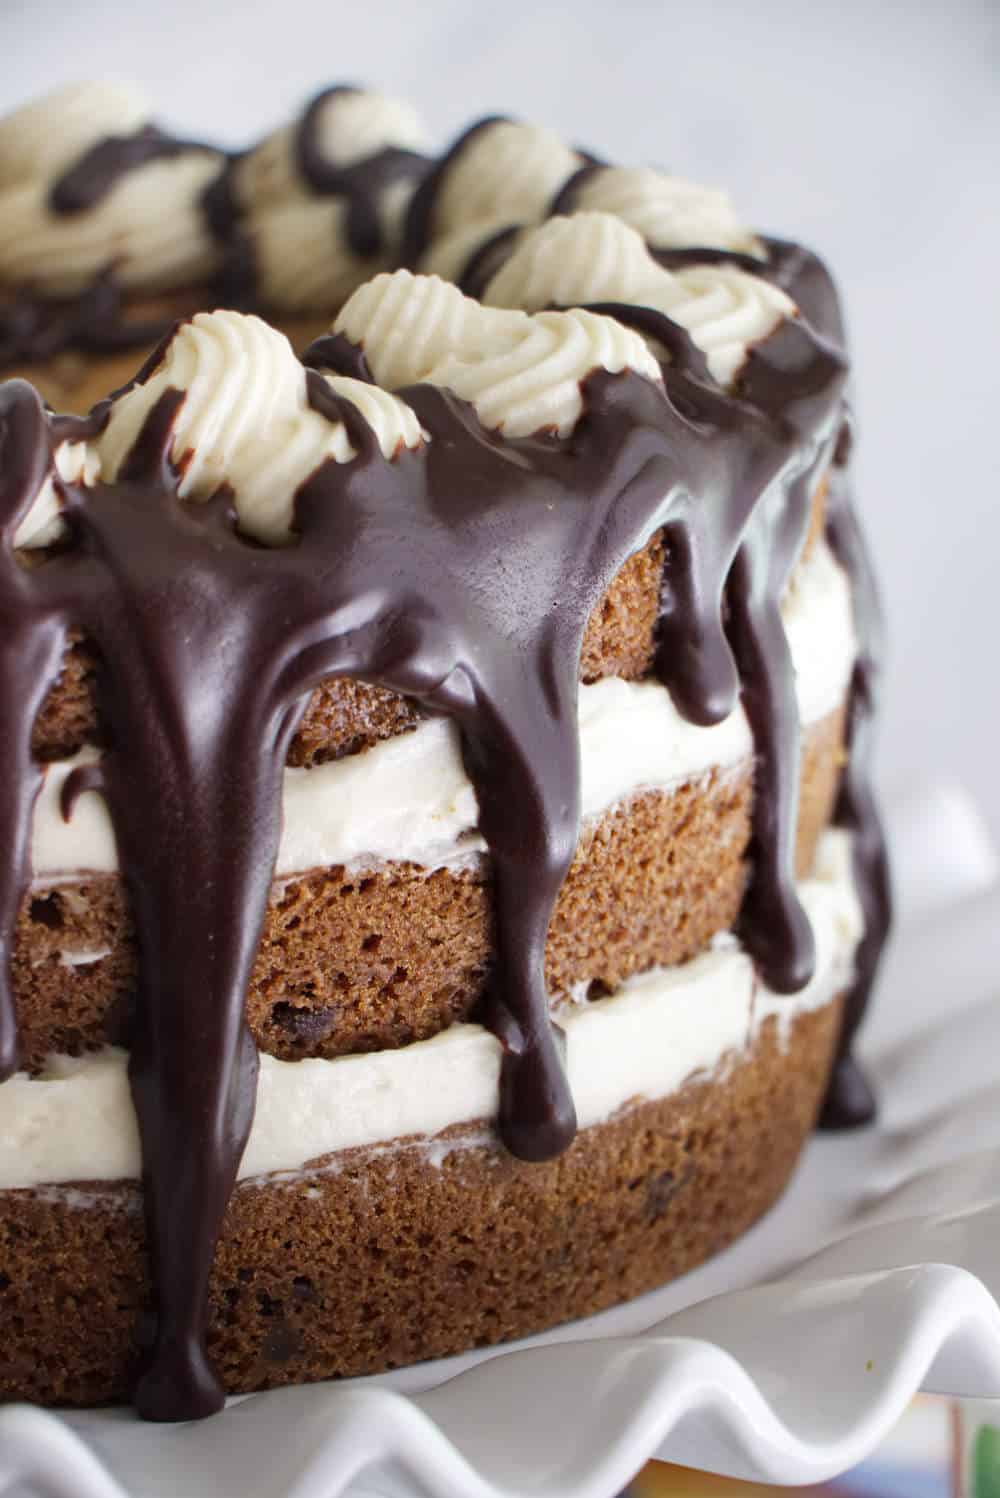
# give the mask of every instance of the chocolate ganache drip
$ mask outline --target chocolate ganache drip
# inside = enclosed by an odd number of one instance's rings
[[[855,622],[860,645],[848,698],[847,758],[835,811],[835,822],[851,831],[855,884],[864,917],[864,932],[855,956],[855,979],[845,1001],[844,1016],[831,1078],[819,1121],[823,1129],[853,1128],[871,1121],[877,1108],[869,1085],[852,1054],[852,1045],[868,1006],[892,918],[891,884],[887,850],[871,776],[871,768],[884,648],[884,624],[877,586],[861,527],[850,497],[847,470],[852,431],[848,418],[838,441],[827,501],[827,535],[834,553],[851,579]]]
[[[669,358],[661,367],[666,389],[682,412],[695,396],[701,421],[711,411],[715,428],[711,439],[721,453],[723,436],[729,440],[731,463],[740,444],[751,461],[746,492],[729,511],[710,503],[664,526],[665,554],[656,670],[679,710],[693,722],[709,725],[727,716],[740,696],[754,737],[757,761],[753,814],[752,875],[740,917],[740,932],[766,983],[777,992],[796,992],[810,980],[815,962],[811,928],[796,892],[794,859],[798,804],[800,732],[793,668],[780,614],[780,600],[807,533],[815,477],[828,460],[833,441],[822,417],[833,391],[839,390],[847,366],[840,351],[794,321],[787,322],[752,352],[733,396],[720,393],[708,377],[704,356],[684,329],[656,310],[606,302],[589,308],[616,318],[662,346]],[[774,472],[774,451],[764,433],[770,423],[770,440],[784,428],[791,441],[784,467]],[[709,577],[716,590],[706,598],[702,590]],[[714,566],[706,572],[704,557],[714,557]],[[745,440],[759,426],[756,442]]]

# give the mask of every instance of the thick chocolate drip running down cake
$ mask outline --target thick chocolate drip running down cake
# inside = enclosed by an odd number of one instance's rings
[[[816,489],[828,479],[828,538],[853,582],[861,647],[849,708],[849,755],[836,815],[854,834],[855,874],[867,924],[823,1120],[850,1125],[870,1116],[871,1101],[850,1054],[888,921],[884,852],[866,774],[878,666],[879,618],[843,470],[846,366],[834,296],[821,265],[798,247],[765,241],[762,255],[695,249],[657,255],[662,266],[733,261],[785,290],[800,309],[753,346],[727,388],[688,332],[666,312],[614,298],[588,298],[587,309],[642,333],[659,356],[659,380],[627,366],[583,371],[580,414],[570,430],[511,435],[484,424],[474,405],[437,382],[402,383],[395,392],[417,417],[422,440],[386,456],[370,420],[327,374],[375,385],[363,348],[344,331],[318,340],[303,356],[311,412],[345,432],[354,456],[322,461],[295,491],[288,544],[264,545],[241,530],[228,484],[200,504],[181,494],[187,459],[173,444],[188,392],[168,387],[155,399],[117,472],[91,483],[61,477],[54,456],[61,443],[99,441],[114,408],[107,403],[81,419],[53,416],[23,380],[0,386],[0,738],[7,770],[0,793],[0,1069],[9,1078],[20,1062],[8,967],[17,913],[32,878],[29,837],[42,774],[32,755],[32,728],[75,637],[96,649],[104,756],[66,785],[64,815],[83,791],[100,788],[109,807],[141,954],[128,1069],[139,1125],[156,1328],[134,1394],[145,1417],[174,1420],[209,1414],[225,1397],[205,1347],[209,1270],[252,1121],[259,1063],[243,1008],[279,851],[282,770],[311,693],[321,682],[344,676],[406,696],[425,714],[455,721],[492,872],[496,956],[479,1018],[503,1043],[499,1127],[508,1151],[527,1162],[552,1159],[570,1144],[576,1123],[543,974],[546,934],[580,831],[579,662],[587,622],[621,567],[658,532],[664,549],[654,671],[686,721],[717,725],[742,702],[756,749],[749,879],[737,930],[764,983],[778,994],[801,991],[814,970],[813,934],[796,892],[794,862],[801,724],[780,602],[806,539]],[[311,132],[315,105],[293,147],[312,188],[348,198],[351,242],[360,255],[380,248],[380,224],[358,167],[326,168]],[[81,211],[136,157],[176,148],[154,134],[98,145],[52,192],[58,212]],[[64,533],[29,561],[14,539],[43,483],[54,484]],[[417,153],[387,148],[371,160],[379,185],[427,170]],[[407,253],[418,254],[448,162],[418,191]],[[136,378],[139,390],[163,368],[169,337]],[[491,257],[493,275],[513,249],[508,237]],[[572,183],[553,206],[572,213]]]

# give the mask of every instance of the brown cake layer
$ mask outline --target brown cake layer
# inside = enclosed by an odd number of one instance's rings
[[[431,1035],[470,1013],[489,978],[492,939],[490,887],[484,869],[426,871],[403,863],[352,877],[341,867],[318,870],[275,886],[247,1004],[251,1028],[260,1049],[287,1059],[396,1047]],[[559,899],[548,942],[547,977],[550,993],[561,994],[581,982],[609,992],[634,971],[686,961],[735,920],[743,892],[751,797],[751,767],[747,764],[662,792],[647,792],[615,808],[585,830],[574,863]],[[13,976],[24,1065],[37,1068],[51,1051],[74,1052],[110,1041],[124,1043],[136,967],[130,925],[118,878],[105,875],[66,885],[35,889],[23,903],[16,936]],[[816,841],[830,817],[842,756],[843,713],[838,711],[810,728],[804,738],[798,841],[799,874],[811,868]],[[84,966],[66,966],[58,954],[108,949],[109,955]]]
[[[737,1059],[724,1076],[696,1079],[662,1101],[640,1104],[580,1134],[565,1155],[545,1164],[524,1164],[492,1145],[465,1145],[432,1162],[420,1147],[347,1152],[332,1159],[333,1169],[238,1187],[228,1209],[212,1282],[209,1347],[230,1392],[339,1376],[365,1374],[519,1337],[634,1297],[691,1269],[741,1235],[780,1195],[815,1118],[828,1070],[840,1005],[797,1017],[783,1047],[775,1019],[768,1020],[750,1054]],[[124,1183],[94,1190],[0,1192],[0,1397],[87,1405],[126,1397],[149,1296],[138,1188]]]

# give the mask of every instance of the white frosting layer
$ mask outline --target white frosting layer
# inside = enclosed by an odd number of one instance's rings
[[[445,719],[427,719],[413,732],[385,741],[364,752],[309,769],[285,769],[282,831],[277,867],[279,878],[327,865],[409,861],[432,869],[483,851],[484,845],[476,832],[477,804],[461,760],[457,730]],[[654,682],[630,683],[614,677],[580,688],[579,703],[583,817],[592,818],[643,789],[664,788],[743,761],[752,753],[751,736],[742,707],[711,729],[690,724],[676,711],[666,690]],[[795,670],[802,723],[812,724],[836,709],[844,697],[856,652],[848,582],[828,550],[820,545],[799,568],[782,608]],[[62,785],[73,768],[97,757],[92,753],[48,766],[35,812],[32,855],[36,880],[68,878],[77,871],[112,872],[118,867],[113,833],[103,797],[94,791],[80,795],[68,825],[58,809]]]
[[[816,936],[817,962],[814,978],[802,993],[781,998],[759,987],[750,961],[732,937],[720,938],[710,950],[682,967],[654,970],[629,979],[613,997],[587,1004],[565,1004],[558,1017],[566,1038],[566,1067],[581,1129],[598,1124],[629,1103],[668,1096],[694,1075],[708,1074],[745,1052],[767,1017],[777,1015],[785,1028],[797,1014],[826,1005],[847,983],[863,923],[850,872],[850,844],[846,834],[831,831],[822,840],[814,876],[800,890]],[[480,1026],[460,1024],[434,1038],[398,1050],[326,1060],[282,1061],[262,1055],[255,1120],[240,1170],[241,1179],[300,1169],[309,1161],[352,1147],[370,1146],[413,1136],[433,1136],[452,1126],[496,1117],[501,1048]],[[140,1172],[139,1142],[127,1080],[125,1052],[110,1050],[80,1058],[54,1057],[39,1079],[19,1074],[0,1088],[0,1188],[137,1178]]]
[[[363,348],[375,381],[390,390],[420,381],[444,387],[472,403],[483,425],[514,437],[550,429],[563,436],[570,431],[582,412],[581,380],[598,367],[614,372],[629,368],[658,383],[660,370],[641,337],[612,319],[576,309],[568,312],[527,312],[486,307],[436,276],[417,276],[403,270],[379,276],[358,289],[335,320],[335,330]]]
[[[612,301],[656,309],[686,329],[706,357],[710,373],[720,384],[729,384],[743,365],[750,347],[768,336],[783,319],[795,315],[795,305],[785,293],[760,278],[728,265],[695,266],[672,272],[657,264],[639,232],[607,212],[586,212],[555,218],[523,234],[515,251],[488,284],[482,300],[491,306],[532,310],[554,304],[568,306]]]

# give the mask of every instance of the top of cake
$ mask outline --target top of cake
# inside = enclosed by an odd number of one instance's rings
[[[355,88],[325,90],[295,123],[236,156],[158,132],[133,91],[87,84],[0,124],[0,285],[7,289],[0,348],[8,362],[74,344],[90,348],[150,339],[130,311],[135,295],[191,287],[205,309],[168,333],[132,381],[81,419],[54,416],[23,380],[0,386],[0,602],[10,622],[0,664],[0,713],[11,771],[0,794],[0,829],[11,863],[0,885],[0,921],[9,929],[27,878],[27,831],[38,778],[31,733],[74,635],[92,641],[100,660],[100,706],[109,748],[65,793],[100,787],[109,804],[143,957],[131,1063],[161,1308],[161,1334],[137,1398],[157,1416],[205,1412],[220,1400],[202,1343],[203,1278],[250,1125],[257,1065],[242,1002],[276,857],[281,767],[314,687],[348,676],[455,720],[492,866],[498,962],[482,1018],[505,1045],[499,1124],[506,1144],[523,1159],[545,1159],[569,1144],[575,1123],[542,973],[546,929],[579,832],[578,676],[586,623],[617,572],[656,535],[664,556],[654,670],[691,723],[716,724],[743,700],[757,749],[752,870],[739,933],[770,988],[789,993],[808,983],[815,953],[792,869],[799,749],[798,707],[779,603],[809,528],[812,500],[843,456],[845,362],[836,297],[822,264],[800,247],[756,236],[719,193],[649,169],[606,166],[535,127],[493,118],[474,126],[435,162],[409,109]],[[336,315],[302,356],[248,305],[273,313],[310,307]],[[17,1038],[6,975],[0,973],[0,1072],[17,1066]],[[843,553],[862,577],[840,474],[829,488]],[[873,826],[861,769],[846,781],[845,817]]]

